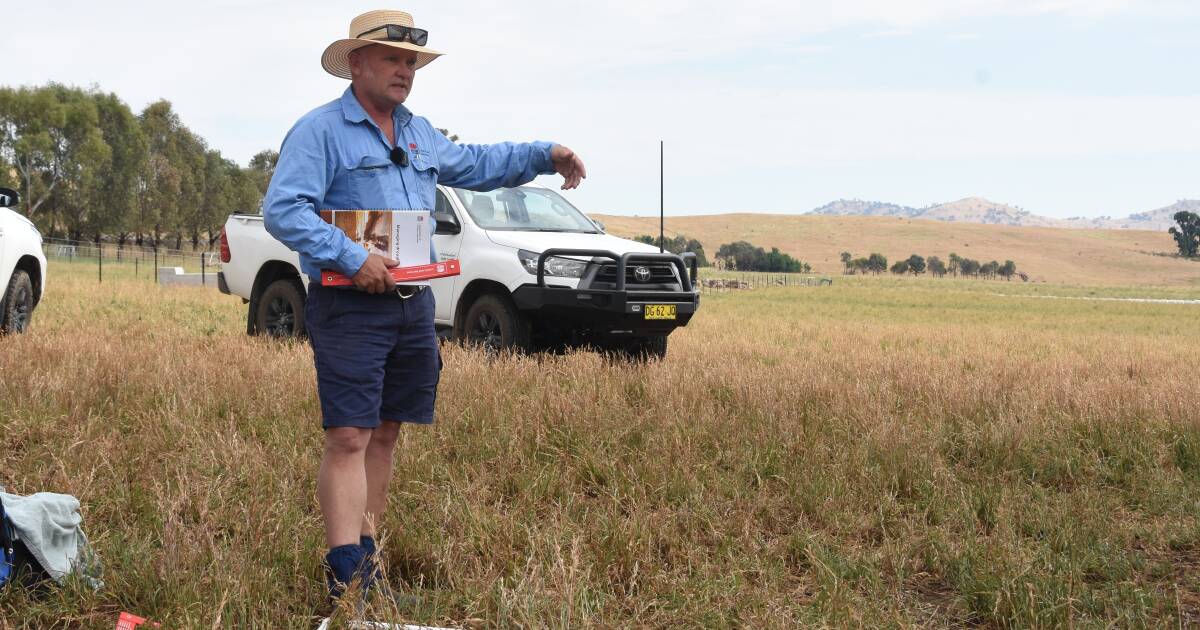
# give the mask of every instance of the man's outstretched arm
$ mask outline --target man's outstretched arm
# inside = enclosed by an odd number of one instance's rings
[[[464,189],[486,191],[502,187],[515,187],[533,180],[537,175],[559,173],[564,177],[563,189],[574,189],[586,175],[586,170],[580,157],[567,147],[547,142],[513,143],[507,142],[488,145],[456,144],[438,133],[437,149],[440,184]]]

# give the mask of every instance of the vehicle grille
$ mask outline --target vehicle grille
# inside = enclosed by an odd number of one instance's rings
[[[628,263],[626,269],[626,285],[668,284],[677,282],[675,268],[671,263],[654,262],[652,263]],[[603,263],[595,276],[596,282],[615,283],[617,265],[613,263]],[[650,271],[650,277],[644,280],[639,280],[636,276],[636,269],[643,266]]]

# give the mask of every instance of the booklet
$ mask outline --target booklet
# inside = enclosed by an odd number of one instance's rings
[[[457,259],[433,264],[430,260],[431,240],[435,225],[429,212],[422,210],[321,210],[320,215],[323,220],[339,228],[353,241],[364,247],[368,254],[378,254],[399,262],[399,267],[391,269],[391,274],[397,283],[408,285],[426,285],[431,278],[459,275],[459,265]],[[332,270],[321,270],[321,282],[322,286],[350,286],[354,283],[348,276]]]

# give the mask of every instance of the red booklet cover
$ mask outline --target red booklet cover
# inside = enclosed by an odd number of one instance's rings
[[[395,282],[402,283],[460,275],[460,262],[456,259],[450,259],[445,261],[423,265],[400,267],[396,267],[389,270]],[[329,270],[321,270],[321,286],[354,286],[351,278],[338,272]]]

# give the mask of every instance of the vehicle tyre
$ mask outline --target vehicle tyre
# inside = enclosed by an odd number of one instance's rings
[[[27,272],[19,269],[14,271],[0,305],[4,309],[0,313],[0,333],[21,333],[28,329],[31,322],[35,302],[32,282]]]
[[[531,350],[531,337],[530,324],[518,310],[510,298],[492,293],[481,296],[472,303],[463,321],[464,329],[461,337],[468,345],[477,345],[494,352],[506,350],[525,352]]]
[[[665,358],[667,350],[667,335],[646,337],[631,339],[618,347],[619,354],[629,361],[638,362],[648,362]]]
[[[261,294],[258,299],[255,316],[256,328],[260,334],[280,338],[297,338],[305,336],[305,327],[304,310],[305,298],[304,289],[297,280],[289,278],[274,280]]]

